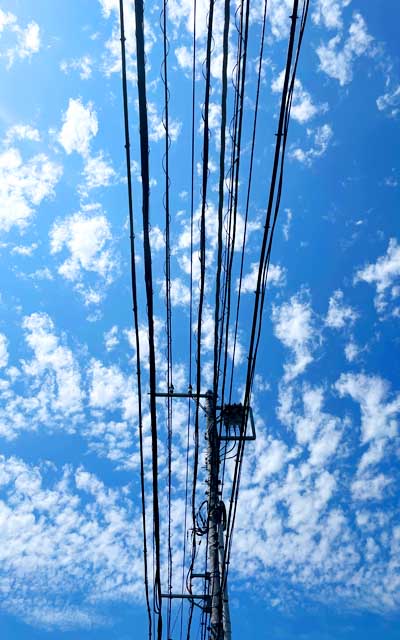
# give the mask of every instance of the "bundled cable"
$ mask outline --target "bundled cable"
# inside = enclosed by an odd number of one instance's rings
[[[144,264],[148,327],[149,359],[150,412],[151,426],[152,450],[153,511],[153,534],[155,553],[154,603],[155,612],[158,618],[157,629],[157,640],[162,640],[161,578],[160,539],[160,523],[158,489],[158,447],[156,397],[156,377],[154,331],[153,292],[152,264],[151,257],[149,210],[149,195],[150,189],[149,166],[149,145],[146,88],[144,32],[144,11],[143,0],[135,0],[136,41],[138,102],[139,106],[140,146],[142,189],[143,243],[144,253]]]
[[[136,266],[135,243],[132,186],[130,144],[128,98],[127,93],[126,58],[123,0],[120,0],[119,6],[120,14],[120,29],[122,72],[122,81],[124,116],[126,162],[128,193],[129,226],[130,232],[130,267],[135,339],[138,404],[138,417],[139,439],[141,498],[143,542],[144,578],[146,603],[148,618],[148,632],[149,640],[152,638],[152,624],[149,593],[148,574],[146,507],[144,473],[143,429],[141,363],[139,333]]]
[[[296,72],[301,47],[308,13],[309,0],[304,0],[298,41],[294,64],[292,65],[299,0],[294,0],[284,80],[282,94],[279,120],[274,157],[264,232],[259,263],[258,275],[248,358],[248,366],[245,386],[243,419],[234,473],[227,525],[226,545],[224,555],[222,587],[226,581],[232,542],[232,535],[236,514],[244,447],[249,408],[250,397],[261,330],[261,323],[273,236],[279,209],[282,186],[285,151]]]

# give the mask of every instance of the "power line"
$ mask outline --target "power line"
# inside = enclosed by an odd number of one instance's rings
[[[222,67],[221,115],[220,138],[220,156],[219,179],[218,210],[218,233],[217,268],[215,286],[214,338],[214,362],[213,385],[214,405],[216,404],[218,389],[218,360],[219,326],[220,286],[222,262],[222,244],[223,222],[224,190],[225,162],[226,133],[227,93],[228,44],[230,13],[230,0],[225,0],[224,7],[223,55]]]
[[[161,69],[161,75],[164,88],[164,99],[163,122],[165,133],[165,147],[163,159],[163,166],[165,177],[164,198],[165,220],[165,285],[166,307],[167,363],[167,390],[173,389],[172,363],[172,330],[170,256],[170,188],[169,165],[169,151],[171,142],[169,132],[169,102],[170,94],[168,86],[168,67],[167,62],[169,50],[169,43],[167,35],[167,10],[168,0],[164,0],[160,18],[160,24],[163,35],[163,61]],[[168,569],[168,592],[172,594],[172,570],[171,523],[172,459],[172,403],[169,394],[167,400],[167,430],[168,452]],[[171,629],[172,599],[170,598],[167,605],[167,636],[170,637]]]
[[[207,410],[209,438],[213,433],[213,444],[208,443],[208,470],[213,496],[197,507],[196,503],[200,448],[199,433],[202,376],[204,307],[206,303],[207,200],[209,184],[211,75],[215,0],[209,2],[204,69],[203,140],[202,149],[199,259],[200,269],[197,317],[196,378],[194,394],[192,382],[193,330],[193,280],[196,82],[196,0],[194,0],[193,29],[190,233],[189,381],[189,398],[186,436],[184,534],[182,561],[182,595],[172,594],[173,574],[172,557],[172,405],[173,391],[170,208],[170,150],[168,64],[167,10],[168,0],[163,0],[160,23],[163,39],[162,77],[164,100],[162,121],[165,131],[165,145],[162,163],[165,176],[164,198],[165,220],[165,280],[167,355],[166,379],[167,394],[156,394],[156,373],[152,265],[149,211],[149,137],[147,116],[143,0],[135,2],[138,105],[139,109],[144,265],[149,350],[148,354],[152,453],[153,538],[153,607],[157,620],[157,640],[162,640],[162,600],[168,598],[166,627],[169,640],[180,616],[180,640],[184,627],[183,602],[172,620],[172,598],[187,598],[190,605],[187,621],[186,638],[190,640],[192,623],[200,620],[199,634],[206,640],[209,618],[213,637],[220,640],[223,603],[229,566],[238,500],[250,399],[261,333],[261,325],[272,244],[282,192],[284,163],[295,77],[310,0],[303,0],[303,10],[296,51],[296,28],[299,0],[294,0],[276,143],[261,247],[250,337],[240,432],[232,449],[222,443],[221,430],[228,427],[224,419],[226,387],[229,392],[229,408],[239,406],[230,404],[232,399],[243,273],[253,172],[267,9],[267,0],[264,4],[249,168],[244,190],[246,197],[243,240],[241,248],[238,292],[232,333],[231,323],[232,303],[232,285],[239,200],[242,189],[240,182],[243,141],[247,57],[249,40],[250,0],[241,0],[236,12],[235,21],[238,35],[236,63],[233,74],[234,98],[230,133],[232,143],[229,172],[225,176],[227,111],[229,98],[227,74],[229,49],[230,0],[224,0],[224,24],[222,36],[221,118],[219,139],[218,220],[214,313],[213,367],[211,401]],[[145,564],[145,582],[150,638],[152,633],[148,578],[142,420],[141,378],[132,202],[126,69],[122,14],[121,23],[121,49],[123,61],[123,82],[131,241],[131,268],[139,401],[139,429]],[[168,511],[167,546],[168,594],[161,593],[161,556],[158,481],[158,445],[156,395],[167,395],[168,488]],[[186,580],[187,594],[183,594],[186,563],[186,538],[189,480],[191,401],[195,401],[192,495],[192,552]],[[223,507],[222,499],[225,465],[230,458],[234,463],[225,537],[217,513]],[[192,590],[194,577],[204,577],[204,594]],[[221,500],[217,483],[220,464],[222,469]],[[221,414],[217,420],[217,398],[220,391]],[[219,544],[225,548],[218,559],[214,552]],[[201,563],[206,566],[203,575],[194,571]],[[228,192],[227,211],[223,216],[226,187]],[[230,380],[228,378],[228,353],[231,354]],[[201,616],[194,615],[196,607],[200,607]],[[230,346],[233,337],[233,354]],[[224,224],[226,233],[223,241]]]
[[[145,594],[148,619],[148,634],[149,640],[152,638],[152,625],[148,579],[147,527],[146,522],[146,508],[144,474],[143,433],[142,398],[141,367],[138,313],[135,243],[132,189],[130,144],[128,98],[127,91],[126,60],[123,0],[119,1],[120,18],[120,29],[122,72],[122,81],[126,160],[128,195],[129,225],[130,231],[130,267],[135,339],[138,400],[138,418],[139,440],[140,470],[141,498],[143,538],[143,553]]]
[[[239,281],[234,333],[234,337],[232,355],[231,372],[229,392],[229,402],[231,402],[233,387],[233,380],[236,352],[241,294],[243,274],[245,249],[246,245],[249,209],[252,180],[257,125],[261,80],[261,76],[263,57],[265,34],[268,0],[265,0],[260,42],[260,46],[255,104],[251,147],[249,171],[247,186],[247,191],[245,211],[243,239],[241,257]]]
[[[294,66],[292,71],[292,64],[298,9],[298,0],[294,0],[284,81],[282,95],[278,129],[268,204],[259,267],[258,279],[254,307],[252,328],[249,351],[244,403],[245,408],[242,429],[243,435],[240,439],[235,467],[229,511],[227,529],[227,541],[224,565],[225,574],[223,580],[226,581],[232,542],[232,533],[235,521],[242,463],[250,395],[261,329],[261,318],[265,295],[265,288],[268,272],[269,259],[272,242],[279,206],[283,175],[283,163],[289,122],[291,101],[294,85],[296,69],[306,22],[309,2],[304,0],[300,32]],[[281,169],[278,187],[278,198],[275,203],[274,218],[271,236],[269,231],[280,157],[281,159]],[[258,334],[256,339],[256,329]]]
[[[204,299],[205,279],[206,224],[205,218],[206,212],[207,192],[209,149],[209,110],[210,92],[211,58],[212,33],[213,23],[214,4],[215,0],[210,0],[209,8],[207,37],[206,58],[205,96],[203,117],[204,123],[203,146],[202,191],[202,199],[200,225],[200,287],[198,308],[197,337],[196,390],[197,397],[195,417],[195,441],[194,464],[192,500],[193,538],[192,555],[192,559],[194,559],[196,544],[196,536],[195,532],[196,526],[196,489],[198,466],[199,424],[199,397],[201,389],[201,351],[202,319]]]
[[[155,555],[154,606],[158,618],[157,627],[157,640],[162,640],[161,576],[160,541],[160,524],[158,490],[158,445],[156,399],[156,378],[154,332],[153,288],[149,217],[149,193],[150,189],[149,166],[149,147],[147,109],[145,63],[144,28],[144,11],[143,0],[136,0],[135,7],[137,71],[140,135],[140,146],[142,189],[143,242],[144,256],[145,285],[146,293],[148,327],[149,361],[150,413],[151,423],[152,451],[153,508],[153,515]]]

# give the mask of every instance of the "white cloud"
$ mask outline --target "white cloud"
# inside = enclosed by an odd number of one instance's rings
[[[325,320],[326,326],[336,329],[343,329],[347,324],[352,325],[358,317],[358,315],[352,307],[343,304],[343,292],[340,290],[336,290],[330,298],[329,301],[328,313]]]
[[[342,374],[335,385],[336,389],[341,397],[348,395],[359,404],[361,413],[361,443],[368,446],[359,460],[356,477],[351,487],[354,500],[383,500],[385,488],[392,482],[391,478],[376,470],[376,465],[382,461],[388,448],[388,442],[395,439],[398,434],[398,417],[400,410],[400,394],[391,399],[389,397],[389,384],[379,376],[368,376],[364,374]]]
[[[178,62],[179,66],[183,69],[187,70],[191,70],[193,65],[193,53],[188,47],[183,45],[175,48],[174,52]]]
[[[291,0],[272,0],[269,4],[267,15],[270,22],[272,35],[279,40],[287,37],[290,26],[290,17],[293,6]],[[263,4],[259,3],[259,10],[260,12],[259,19],[261,19],[262,5]]]
[[[300,398],[296,398],[292,387],[281,387],[279,391],[279,404],[277,414],[283,424],[294,430],[299,447],[307,446],[309,457],[308,461],[311,465],[323,468],[336,452],[341,441],[346,423],[335,416],[323,411],[324,397],[324,390],[320,387],[311,387],[304,385],[301,391]]]
[[[292,380],[305,371],[307,367],[313,360],[312,352],[317,341],[319,341],[319,336],[314,323],[313,313],[310,302],[301,295],[296,295],[291,298],[289,302],[285,303],[280,306],[273,306],[272,317],[274,325],[274,332],[277,338],[288,348],[292,350],[294,358],[292,362],[286,363],[284,367],[285,372],[284,379],[287,383]]]
[[[282,232],[285,240],[287,241],[289,240],[289,236],[290,228],[293,216],[292,212],[289,208],[285,209],[286,216],[286,220],[282,227]]]
[[[110,224],[104,214],[97,212],[93,216],[89,210],[88,213],[82,212],[76,213],[54,224],[50,231],[51,254],[57,254],[62,251],[64,247],[68,250],[70,255],[58,268],[58,273],[68,280],[77,284],[77,290],[83,294],[87,304],[97,303],[102,299],[104,285],[109,285],[113,280],[117,265],[116,258],[112,249],[112,236]],[[101,291],[88,286],[84,276],[91,273],[101,279]]]
[[[30,245],[20,245],[14,246],[11,252],[13,254],[15,254],[25,256],[31,256],[38,247],[38,243],[33,243]]]
[[[65,277],[73,281],[79,279],[81,269],[88,271],[94,271],[106,279],[112,270],[113,265],[110,261],[110,252],[103,248],[112,237],[109,223],[104,215],[97,215],[89,217],[81,213],[76,213],[60,222],[54,224],[50,232],[51,246],[51,253],[55,254],[60,252],[65,245],[69,250],[72,256],[62,264],[58,271]]]
[[[342,374],[335,386],[341,396],[348,395],[360,405],[361,415],[362,443],[366,444],[374,440],[393,438],[397,435],[398,423],[396,417],[400,410],[400,395],[396,396],[393,401],[388,401],[389,391],[389,386],[387,382],[379,376],[375,376],[363,374]]]
[[[108,20],[111,16],[113,20],[112,27],[112,32],[105,44],[105,50],[103,56],[103,72],[108,76],[115,73],[120,74],[121,69],[120,31],[119,20],[119,4],[114,0],[99,0],[102,10],[103,16]],[[127,77],[128,81],[132,82],[136,82],[136,54],[135,25],[135,5],[134,0],[127,0],[124,4],[124,14],[125,22]],[[148,57],[157,39],[156,31],[153,28],[153,23],[150,23],[146,16],[144,20],[145,48],[145,52]]]
[[[171,304],[174,306],[182,306],[187,307],[190,301],[190,290],[188,286],[179,278],[173,278],[171,281]],[[165,290],[165,284],[164,286],[164,292]]]
[[[324,26],[329,29],[341,29],[343,25],[342,16],[343,7],[347,7],[350,4],[351,0],[317,0],[312,15],[312,19],[315,24]]]
[[[80,373],[71,351],[60,343],[59,339],[55,333],[54,323],[46,313],[35,313],[24,317],[22,325],[26,333],[26,341],[28,345],[34,352],[33,360],[23,362],[23,369],[26,375],[34,376],[43,387],[47,394],[46,403],[50,404],[54,412],[60,411],[66,415],[72,414],[81,410],[82,404],[82,394],[80,386]]]
[[[60,178],[62,171],[60,166],[50,161],[46,155],[40,154],[31,157],[28,161],[24,162],[19,151],[13,147],[0,154],[0,230],[9,231],[14,225],[22,229],[29,224],[37,206],[45,199],[53,195],[55,186]]]
[[[294,86],[293,99],[291,109],[291,117],[302,125],[312,119],[315,115],[321,112],[326,112],[327,108],[326,104],[317,106],[313,103],[312,98],[309,92],[305,90],[300,80],[296,78]],[[274,93],[281,93],[283,88],[285,72],[283,69],[282,71],[272,83],[271,88]]]
[[[31,22],[25,29],[21,30],[20,35],[19,42],[18,55],[20,58],[31,57],[32,54],[38,52],[40,48],[40,32],[39,25],[35,22]]]
[[[102,152],[101,152],[95,156],[86,158],[84,169],[85,187],[89,190],[96,188],[109,186],[115,178],[116,174],[112,166],[105,160]]]
[[[244,275],[242,279],[241,289],[242,293],[253,293],[256,291],[258,274],[258,263],[252,263],[250,272]],[[268,272],[267,285],[281,287],[285,285],[286,270],[279,265],[270,264]],[[236,289],[238,292],[239,284],[239,279],[236,280]]]
[[[7,366],[8,362],[8,357],[7,340],[6,336],[4,334],[0,333],[0,368],[3,368]]]
[[[147,112],[149,124],[149,139],[156,142],[165,139],[165,128],[161,117],[158,113],[156,105],[151,102],[147,102]],[[170,117],[169,120],[169,135],[172,143],[178,139],[182,127],[182,123]]]
[[[2,56],[8,59],[8,69],[13,65],[16,59],[22,59],[29,58],[40,50],[40,29],[38,24],[34,21],[30,22],[25,28],[20,26],[15,15],[10,12],[5,12],[0,9],[0,35],[4,30],[9,31],[15,35],[16,41],[14,45],[7,48],[3,46],[3,52]]]
[[[118,328],[115,324],[109,331],[104,333],[104,341],[107,351],[110,351],[119,344],[118,332]]]
[[[400,288],[398,284],[400,276],[400,246],[395,238],[391,238],[385,255],[379,257],[375,263],[371,263],[358,271],[354,279],[355,283],[363,281],[369,284],[374,284],[376,288],[375,305],[379,313],[387,312],[388,306],[392,315],[398,316],[400,312],[399,306],[393,306],[394,302],[400,295]]]
[[[387,477],[382,473],[375,476],[365,476],[356,478],[352,484],[352,490],[353,498],[358,501],[377,500],[382,500],[385,488],[391,483],[391,479]]]
[[[79,58],[68,61],[63,60],[60,64],[60,68],[63,72],[67,74],[70,70],[74,70],[79,71],[80,78],[83,80],[86,80],[90,78],[92,74],[92,69],[93,61],[91,57],[86,55]]]
[[[16,20],[16,16],[10,12],[6,12],[1,9],[0,10],[0,32],[1,34],[4,30],[4,29],[11,25],[15,25]]]
[[[125,376],[123,372],[115,365],[107,367],[97,360],[92,360],[89,370],[90,383],[89,398],[89,404],[94,409],[98,409],[102,411],[110,411],[122,408],[122,415],[125,421],[131,419],[135,416],[137,399],[134,393],[132,378]]]
[[[157,225],[153,225],[150,230],[150,240],[152,251],[156,252],[165,249],[165,240],[163,231]]]
[[[358,357],[360,353],[360,349],[356,343],[351,339],[347,345],[345,347],[345,356],[347,361],[350,362],[354,362]]]
[[[325,124],[320,127],[317,127],[315,130],[311,129],[307,130],[307,135],[310,136],[314,133],[313,144],[314,146],[305,151],[298,147],[293,149],[290,153],[290,157],[295,159],[307,166],[311,166],[312,162],[316,158],[322,157],[326,152],[333,135],[331,125]]]
[[[133,437],[132,422],[137,416],[137,395],[135,390],[133,373],[130,377],[115,365],[108,367],[98,360],[90,359],[89,365],[79,366],[77,355],[67,346],[65,336],[59,336],[50,317],[44,313],[35,313],[24,318],[22,325],[28,350],[34,353],[30,359],[29,354],[19,362],[19,367],[11,366],[7,368],[8,360],[7,339],[0,334],[0,366],[4,365],[0,385],[0,437],[13,441],[27,431],[56,432],[62,430],[72,437],[77,433],[85,439],[89,450],[101,457],[106,457],[120,468],[136,468],[140,460],[135,453],[136,442]],[[105,336],[107,349],[114,348],[118,342],[118,331],[115,325]],[[159,371],[164,374],[162,350],[157,361]],[[156,325],[156,335],[160,334],[163,325]],[[83,363],[89,359],[86,349]],[[145,331],[140,344],[145,338]],[[146,353],[143,347],[144,358]]]
[[[28,624],[58,632],[70,629],[91,629],[110,621],[104,609],[116,601],[141,601],[142,581],[141,532],[138,514],[124,495],[123,489],[109,489],[98,478],[81,467],[74,469],[68,466],[58,469],[53,465],[45,463],[39,466],[30,465],[16,457],[6,458],[0,457],[0,474],[2,481],[2,499],[0,505],[0,519],[7,524],[0,529],[0,543],[3,550],[1,577],[3,596],[1,610],[18,616]]]
[[[40,134],[38,130],[30,125],[16,124],[9,128],[6,133],[5,139],[5,143],[7,146],[12,142],[16,140],[27,140],[36,142],[40,142]]]
[[[379,111],[386,111],[391,117],[395,117],[399,113],[400,105],[400,84],[392,91],[385,93],[377,98],[376,103]]]
[[[63,125],[57,139],[68,155],[75,151],[85,157],[89,155],[89,147],[91,139],[98,133],[98,123],[97,116],[92,103],[84,105],[80,99],[74,99],[70,98],[67,110],[63,115]]]
[[[316,50],[320,62],[319,69],[331,77],[339,81],[340,85],[343,86],[351,81],[353,77],[353,63],[356,58],[368,53],[373,39],[368,33],[364,18],[358,13],[354,13],[352,22],[349,29],[349,34],[343,45],[342,50],[338,49],[342,39],[341,35],[337,35],[330,40],[325,44],[321,44]]]

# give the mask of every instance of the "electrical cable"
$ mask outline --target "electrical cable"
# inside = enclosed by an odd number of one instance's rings
[[[161,70],[161,76],[164,88],[164,106],[162,120],[165,132],[165,149],[162,163],[165,177],[164,197],[163,201],[165,213],[165,287],[166,305],[167,365],[167,430],[168,452],[168,563],[168,593],[172,594],[172,571],[171,521],[172,463],[172,399],[170,394],[173,389],[172,362],[172,323],[171,300],[170,235],[170,204],[169,151],[171,143],[169,132],[169,104],[170,94],[168,86],[168,69],[167,62],[169,50],[169,43],[167,35],[167,8],[168,0],[163,0],[163,5],[160,17],[160,24],[163,37],[163,60]],[[167,636],[169,639],[171,632],[172,599],[169,597],[167,608]]]
[[[203,153],[202,186],[202,199],[200,225],[200,287],[198,311],[197,334],[196,390],[195,433],[194,470],[193,477],[192,500],[192,511],[193,529],[195,529],[195,520],[196,508],[195,504],[196,496],[196,488],[198,468],[199,424],[199,398],[201,390],[201,347],[202,325],[202,317],[204,300],[205,280],[205,266],[206,232],[205,217],[207,193],[208,168],[209,150],[209,112],[210,90],[211,62],[211,51],[214,5],[215,0],[210,0],[208,19],[206,55],[206,67],[205,90],[204,112],[203,116],[204,122]],[[196,544],[196,536],[194,531],[193,530],[192,564],[192,569]]]
[[[149,592],[148,577],[147,527],[146,522],[146,507],[144,473],[143,428],[142,395],[141,367],[138,312],[135,243],[132,186],[130,144],[128,99],[127,88],[125,38],[123,0],[119,0],[121,53],[122,67],[122,82],[124,117],[126,163],[128,194],[129,226],[130,232],[130,258],[131,280],[134,325],[136,358],[137,391],[138,401],[138,418],[141,498],[143,541],[144,578],[146,604],[148,619],[148,634],[149,640],[152,638],[152,623]]]
[[[244,446],[249,406],[249,401],[261,328],[261,321],[258,307],[261,299],[261,315],[264,301],[266,280],[268,273],[268,267],[273,235],[277,218],[283,179],[284,154],[286,147],[286,143],[296,71],[308,12],[309,0],[304,0],[300,32],[295,60],[289,87],[289,79],[292,63],[298,7],[298,0],[294,0],[284,83],[283,87],[279,122],[271,183],[263,241],[259,266],[259,273],[253,317],[252,336],[250,343],[248,367],[244,400],[244,408],[241,435],[239,442],[239,451],[236,463],[227,526],[227,542],[224,557],[224,582],[226,582],[232,541],[232,534],[236,513]],[[280,155],[282,150],[281,167],[278,188],[278,198],[275,205],[273,225],[267,248],[268,234],[269,229]],[[259,326],[256,344],[254,349],[255,327]],[[250,348],[253,340],[253,350]]]
[[[158,445],[156,399],[156,376],[154,333],[153,288],[149,218],[149,194],[150,188],[149,165],[149,146],[146,89],[145,58],[144,29],[144,11],[143,0],[136,0],[134,7],[136,30],[137,82],[139,110],[141,170],[142,184],[142,205],[144,261],[145,283],[147,307],[149,355],[150,416],[151,420],[152,454],[153,506],[153,516],[155,555],[154,604],[154,608],[158,618],[157,623],[157,640],[162,640],[162,628],[160,550],[160,524],[158,490]]]
[[[261,75],[263,58],[268,0],[265,0],[260,42],[260,46],[256,93],[251,148],[250,157],[249,174],[247,184],[247,191],[245,211],[243,241],[241,255],[239,282],[234,335],[232,355],[231,372],[229,390],[229,403],[231,403],[233,387],[233,377],[235,362],[237,338],[242,286],[245,250],[247,237],[248,220],[253,168],[258,114],[261,80]]]

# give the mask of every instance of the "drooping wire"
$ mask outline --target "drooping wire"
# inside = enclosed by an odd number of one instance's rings
[[[221,404],[224,405],[228,352],[230,315],[231,311],[231,291],[232,273],[236,234],[239,184],[242,135],[243,123],[246,71],[250,7],[250,0],[247,0],[244,12],[244,25],[243,46],[242,59],[239,71],[240,73],[238,124],[236,145],[237,149],[236,161],[233,168],[233,182],[234,188],[232,202],[232,225],[230,241],[230,249],[228,253],[228,259],[226,279],[226,317],[225,324],[224,359],[221,396]]]
[[[144,252],[144,264],[148,327],[149,359],[150,410],[152,449],[153,514],[153,534],[155,550],[154,608],[157,616],[157,640],[162,640],[161,566],[160,553],[160,523],[158,489],[158,444],[156,398],[156,378],[153,301],[153,287],[149,215],[149,194],[150,188],[149,165],[149,145],[146,88],[145,57],[144,28],[144,11],[143,0],[136,0],[135,5],[137,76],[140,134],[140,146],[142,189],[143,242]]]
[[[227,78],[228,48],[230,13],[230,0],[225,0],[224,7],[223,55],[222,64],[222,69],[221,112],[220,141],[219,191],[218,196],[218,229],[217,268],[215,286],[214,338],[214,362],[213,385],[213,394],[214,398],[213,405],[215,407],[217,403],[219,370],[218,365],[219,327],[220,321],[220,300],[222,257],[223,218],[224,196],[225,159],[226,141],[227,99]]]
[[[298,8],[298,0],[294,0],[293,7],[285,76],[282,94],[280,114],[270,189],[259,268],[256,298],[254,306],[252,330],[249,350],[248,367],[244,399],[244,414],[242,423],[234,474],[227,526],[227,543],[225,548],[223,568],[224,574],[222,581],[226,582],[232,543],[232,533],[235,521],[246,431],[249,408],[249,402],[261,327],[262,308],[264,303],[270,253],[272,245],[273,234],[279,209],[281,191],[283,182],[283,175],[284,157],[296,71],[308,12],[309,0],[304,0],[300,30],[294,66],[291,73]],[[271,233],[268,237],[274,200],[276,183],[280,161],[280,171],[278,188],[274,211],[274,218]]]
[[[192,360],[193,338],[193,236],[194,214],[194,191],[195,169],[195,110],[196,88],[196,29],[197,7],[197,0],[194,0],[193,9],[193,47],[192,70],[192,111],[191,134],[191,187],[190,210],[190,299],[189,322],[189,383],[188,387],[189,393],[192,393]],[[189,467],[190,436],[191,418],[191,398],[188,398],[188,405],[187,436],[186,457],[185,492],[184,527],[184,540],[182,570],[182,593],[184,592],[186,559],[187,521],[188,491]],[[189,637],[194,604],[191,600],[188,624],[188,635]],[[180,631],[180,639],[182,640],[183,636],[183,606],[181,610]]]
[[[171,297],[170,237],[170,188],[169,165],[169,151],[171,143],[169,132],[169,105],[170,93],[168,85],[168,62],[169,44],[167,33],[167,10],[168,0],[163,0],[163,5],[160,17],[160,24],[163,37],[163,60],[161,70],[161,76],[164,88],[164,104],[162,120],[165,131],[165,149],[162,163],[165,177],[164,197],[165,223],[165,284],[166,306],[167,364],[167,430],[168,452],[168,577],[168,593],[172,594],[172,573],[171,520],[172,464],[172,399],[170,394],[173,390],[173,377],[172,372],[173,368],[172,355],[172,322]],[[170,638],[171,626],[172,600],[169,597],[167,608],[167,637]]]
[[[236,350],[238,331],[239,316],[241,299],[241,292],[243,276],[244,260],[247,236],[247,232],[248,220],[253,168],[258,114],[263,56],[265,36],[267,10],[268,6],[268,0],[265,0],[261,32],[256,94],[250,157],[249,172],[247,183],[247,191],[245,211],[243,241],[242,245],[238,293],[236,309],[235,326],[234,333],[229,390],[229,403],[231,403],[233,387],[233,376],[235,364]]]
[[[247,190],[244,223],[243,241],[241,253],[241,259],[235,322],[231,363],[231,370],[229,388],[229,397],[228,404],[232,402],[233,382],[233,378],[235,363],[240,306],[245,252],[247,236],[247,230],[251,189],[256,135],[261,79],[266,22],[268,0],[265,0],[261,31],[256,93],[250,157],[249,172],[247,183]],[[224,486],[226,465],[226,461],[230,459],[225,452],[222,462],[221,483],[221,491],[224,491]],[[236,452],[232,458],[236,458]]]
[[[141,366],[138,312],[135,243],[132,187],[130,146],[129,117],[126,65],[124,14],[123,0],[119,0],[120,20],[120,30],[122,73],[122,82],[124,117],[126,163],[128,194],[129,225],[130,233],[130,259],[131,281],[133,312],[135,338],[136,362],[139,442],[141,498],[143,542],[144,580],[146,604],[148,619],[148,639],[152,639],[152,621],[150,603],[148,576],[148,562],[147,539],[145,485],[144,476],[143,428],[142,397]]]
[[[199,398],[201,391],[201,354],[202,320],[204,300],[205,282],[206,231],[206,213],[207,193],[209,150],[209,110],[210,94],[211,60],[212,34],[213,24],[214,4],[215,0],[210,0],[208,18],[206,57],[205,95],[203,116],[204,124],[203,147],[202,188],[202,198],[200,224],[200,279],[197,328],[197,351],[196,374],[196,391],[195,434],[194,464],[192,498],[193,541],[192,548],[192,569],[196,548],[196,537],[195,533],[196,523],[196,488],[198,469],[199,423],[199,411],[200,409]]]
[[[220,322],[221,326],[219,339],[218,352],[218,364],[217,368],[219,377],[221,370],[221,360],[223,356],[224,339],[225,333],[224,329],[226,317],[228,284],[227,281],[229,260],[231,244],[232,214],[233,198],[234,170],[236,161],[239,102],[240,84],[240,75],[241,71],[243,36],[242,37],[243,17],[243,0],[240,1],[235,13],[235,24],[238,35],[237,54],[236,62],[232,72],[232,83],[234,90],[234,107],[232,119],[230,123],[231,154],[230,165],[226,179],[226,184],[228,195],[227,211],[224,217],[225,227],[225,241],[223,267],[224,275],[221,294],[222,302],[222,310]],[[237,16],[240,11],[240,22],[238,27],[237,20]],[[223,378],[226,376],[224,371]]]

